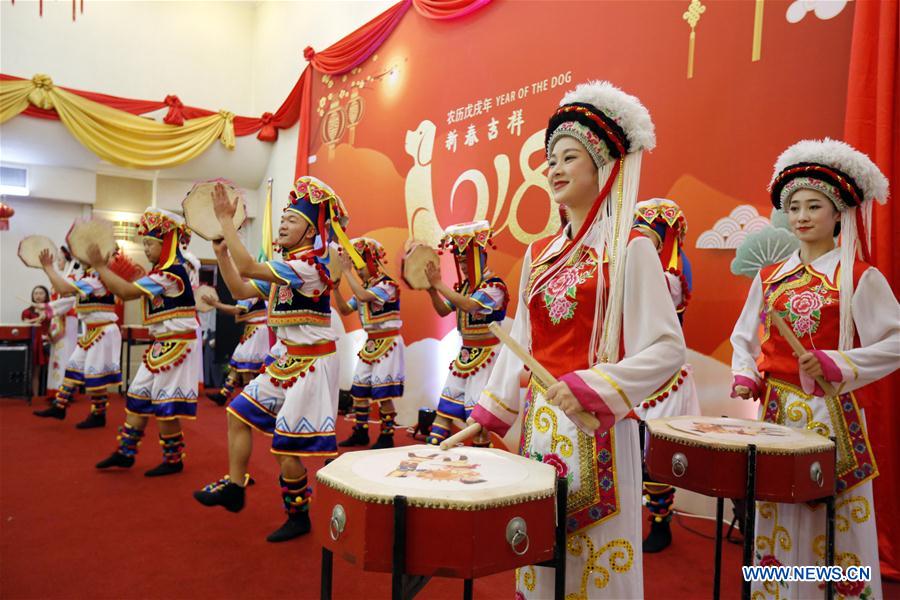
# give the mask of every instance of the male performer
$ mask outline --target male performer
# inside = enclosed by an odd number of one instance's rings
[[[221,185],[214,191],[214,206],[223,230],[224,242],[214,245],[223,278],[234,298],[252,298],[269,287],[268,322],[285,348],[285,353],[245,387],[228,407],[229,474],[194,493],[194,497],[205,506],[220,505],[234,513],[244,507],[247,466],[252,448],[251,427],[273,437],[272,450],[281,466],[280,482],[287,521],[266,539],[271,542],[284,542],[309,532],[310,522],[308,512],[311,490],[308,486],[307,470],[301,459],[308,456],[334,456],[337,452],[335,425],[338,402],[339,361],[336,352],[336,335],[331,326],[330,290],[332,283],[325,265],[330,238],[337,237],[356,260],[361,263],[342,228],[346,213],[340,199],[330,187],[314,177],[300,177],[281,218],[278,241],[282,249],[283,261],[256,262],[241,242],[232,223],[235,208]]]
[[[450,226],[446,231],[441,243],[441,250],[448,249],[453,253],[459,282],[452,289],[442,281],[439,270],[430,263],[425,268],[431,286],[428,290],[435,310],[442,317],[456,311],[457,328],[462,338],[462,346],[457,357],[452,363],[439,401],[436,417],[427,440],[428,444],[438,444],[449,436],[452,420],[466,421],[476,403],[493,367],[496,346],[500,343],[487,327],[492,323],[503,323],[509,298],[506,284],[487,268],[487,247],[491,242],[492,231],[486,220]],[[476,445],[488,446],[487,432],[476,439]]]
[[[346,302],[338,284],[334,286],[335,303],[340,313],[346,316],[357,310],[368,340],[358,354],[359,360],[354,375],[351,391],[356,421],[351,437],[337,444],[342,447],[365,446],[369,445],[368,421],[371,402],[378,404],[381,420],[381,431],[372,449],[392,447],[396,413],[394,401],[402,397],[405,377],[404,345],[400,330],[402,323],[400,315],[400,286],[382,269],[386,254],[380,242],[370,238],[355,238],[352,244],[366,263],[356,271],[359,281],[348,272],[354,268],[348,257],[341,255],[353,297]]]
[[[170,475],[183,471],[184,441],[180,418],[196,418],[197,402],[197,362],[201,360],[200,342],[197,338],[197,314],[192,289],[179,247],[179,240],[185,224],[180,216],[162,209],[148,208],[140,219],[139,234],[143,236],[144,251],[153,268],[147,275],[130,284],[107,268],[96,245],[90,247],[88,259],[108,289],[124,300],[143,298],[143,321],[154,341],[144,353],[142,363],[128,389],[126,400],[126,421],[119,430],[117,450],[96,465],[98,469],[117,467],[129,468],[134,464],[139,445],[150,417],[156,417],[164,462],[144,474],[149,477]]]
[[[62,298],[48,303],[45,308],[48,318],[68,313],[73,304],[84,331],[67,363],[63,381],[49,408],[33,412],[40,417],[65,418],[67,407],[77,389],[82,385],[91,399],[91,409],[86,419],[75,426],[79,429],[105,427],[108,402],[107,386],[121,384],[120,356],[121,352],[121,336],[115,311],[116,299],[101,280],[96,271],[89,268],[76,279],[65,278],[54,268],[52,255],[45,249],[40,255],[41,264],[54,289]]]

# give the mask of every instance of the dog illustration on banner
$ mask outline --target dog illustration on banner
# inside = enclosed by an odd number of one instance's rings
[[[544,130],[539,130],[526,139],[521,148],[518,159],[519,167],[524,179],[512,196],[503,226],[496,226],[501,220],[507,202],[511,170],[509,157],[504,154],[495,155],[493,162],[497,178],[497,198],[490,220],[496,234],[508,228],[515,239],[524,245],[558,231],[560,224],[559,214],[553,207],[548,184],[544,175],[546,160],[532,168],[529,164],[529,158],[536,152],[544,153],[543,142]],[[432,161],[437,129],[433,122],[427,119],[420,122],[415,130],[407,131],[405,139],[405,151],[415,161],[407,174],[405,184],[405,200],[409,233],[411,238],[436,248],[444,232],[436,213],[432,184]],[[540,231],[533,233],[525,231],[518,221],[518,209],[526,191],[535,186],[543,189],[546,199],[548,217]],[[452,210],[456,193],[464,183],[472,183],[476,192],[476,207],[473,215],[466,217],[461,220],[487,220],[490,203],[490,193],[487,178],[482,171],[473,168],[465,171],[456,180],[450,192],[450,206]]]

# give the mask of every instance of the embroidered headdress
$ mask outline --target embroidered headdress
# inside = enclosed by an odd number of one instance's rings
[[[160,269],[168,268],[177,261],[183,261],[180,249],[181,238],[184,232],[185,224],[184,219],[179,215],[164,209],[152,207],[148,207],[141,216],[139,225],[138,234],[142,236],[158,240],[162,243],[162,251],[156,267]]]
[[[327,263],[329,242],[336,240],[348,254],[358,269],[366,264],[354,248],[344,230],[349,220],[349,216],[342,201],[330,186],[316,177],[304,176],[299,178],[290,194],[290,201],[284,210],[294,212],[300,215],[316,230],[319,240],[317,246],[322,261]]]
[[[439,245],[439,252],[447,250],[453,253],[457,269],[458,280],[461,285],[463,280],[459,265],[464,261],[467,266],[469,286],[471,292],[482,282],[486,265],[488,246],[496,248],[492,240],[493,233],[490,224],[486,221],[482,220],[457,224],[447,227]]]
[[[841,213],[840,231],[841,265],[839,286],[840,292],[840,350],[848,350],[853,346],[854,330],[851,308],[853,289],[853,264],[859,251],[863,260],[868,261],[871,243],[871,220],[873,201],[884,204],[889,196],[888,180],[868,156],[842,141],[826,138],[822,140],[802,140],[789,147],[777,159],[769,189],[773,206],[788,212],[792,195],[800,189],[812,189],[825,195]]]

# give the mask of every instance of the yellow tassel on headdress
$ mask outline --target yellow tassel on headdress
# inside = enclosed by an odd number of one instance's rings
[[[363,259],[356,250],[349,238],[341,226],[339,220],[331,219],[331,225],[334,233],[337,238],[340,245],[348,254],[357,269],[362,269],[366,264]],[[331,217],[331,207],[329,204],[329,212]]]
[[[673,249],[672,254],[669,261],[668,268],[673,270],[677,268],[678,264],[679,250],[677,236],[673,243]],[[674,231],[669,233],[671,235],[676,235]]]

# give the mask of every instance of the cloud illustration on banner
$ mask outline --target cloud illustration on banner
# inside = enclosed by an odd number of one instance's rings
[[[788,8],[786,12],[786,20],[790,23],[799,23],[810,12],[814,12],[816,17],[823,20],[827,20],[835,17],[840,14],[848,3],[848,0],[795,0]]]

